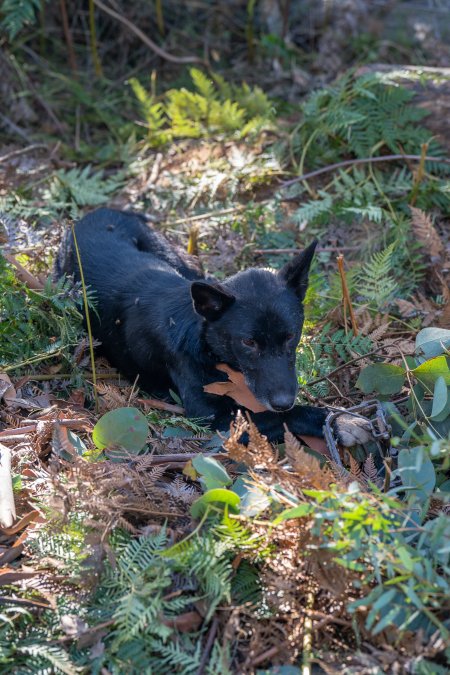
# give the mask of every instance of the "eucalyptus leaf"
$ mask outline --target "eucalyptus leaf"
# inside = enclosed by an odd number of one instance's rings
[[[441,355],[426,361],[413,370],[412,371],[416,378],[420,382],[430,389],[434,387],[434,385],[438,378],[443,378],[446,385],[450,385],[450,357],[448,357]]]
[[[108,412],[100,418],[94,428],[92,436],[95,444],[97,448],[102,449],[118,446],[133,454],[137,454],[145,445],[148,433],[148,423],[142,412],[136,408],[132,407],[123,407]]]
[[[417,446],[410,449],[401,449],[398,456],[398,467],[397,472],[400,476],[404,487],[421,499],[427,499],[431,494],[435,486],[436,480],[435,470],[432,462],[422,446]]]
[[[192,464],[197,472],[201,477],[203,483],[208,490],[227,486],[231,484],[232,480],[223,466],[214,458],[199,454],[192,460]]]
[[[384,395],[389,395],[399,392],[402,388],[405,377],[405,369],[400,366],[384,363],[369,364],[362,370],[355,385],[366,394],[374,392]]]
[[[431,416],[431,420],[441,421],[445,419],[450,412],[449,388],[446,383],[444,377],[439,376],[435,383]]]
[[[444,354],[446,348],[450,349],[450,330],[434,327],[428,327],[420,331],[417,335],[415,345],[417,353],[423,353],[427,359]]]
[[[230,490],[222,488],[215,488],[208,491],[193,503],[190,510],[193,518],[198,519],[203,516],[209,505],[216,503],[225,506],[229,506],[233,511],[237,511],[240,503],[240,497]]]

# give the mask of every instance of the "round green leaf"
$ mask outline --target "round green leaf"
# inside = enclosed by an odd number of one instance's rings
[[[436,475],[433,463],[425,452],[424,448],[419,446],[409,449],[401,449],[398,456],[398,472],[405,487],[409,489],[408,492],[414,492],[420,499],[425,500],[430,496],[435,486],[436,480]]]
[[[439,377],[444,379],[446,385],[450,385],[450,358],[443,355],[441,355],[426,361],[412,371],[417,379],[428,388],[432,388]]]
[[[376,392],[383,395],[390,395],[399,392],[403,386],[405,375],[405,370],[400,366],[385,363],[369,364],[362,370],[356,383],[357,387],[367,394],[372,392]]]
[[[449,389],[443,377],[439,376],[436,381],[434,389],[433,402],[432,406],[431,419],[438,421],[445,419],[450,412]]]
[[[429,327],[422,330],[417,334],[415,346],[417,352],[422,352],[426,358],[431,358],[443,354],[446,348],[450,348],[450,330],[433,327]]]
[[[198,519],[203,516],[209,504],[218,503],[229,506],[234,511],[238,509],[240,502],[240,497],[235,493],[230,490],[222,488],[217,488],[210,490],[192,504],[191,509],[191,514],[193,518]]]
[[[93,432],[93,441],[97,448],[102,449],[114,446],[119,446],[131,453],[136,454],[145,446],[148,433],[148,423],[142,412],[135,408],[131,407],[125,407],[113,410],[102,416],[95,426]]]
[[[218,461],[213,458],[199,454],[192,460],[192,464],[197,472],[201,475],[202,481],[208,490],[210,489],[223,487],[231,484],[231,479],[225,469]]]

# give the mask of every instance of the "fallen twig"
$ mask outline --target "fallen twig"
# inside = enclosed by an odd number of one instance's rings
[[[350,295],[348,288],[345,272],[344,265],[344,256],[341,254],[336,257],[339,272],[341,279],[342,289],[344,302],[344,306],[348,308],[350,315],[353,332],[354,336],[357,336],[359,332],[356,319],[354,312]]]
[[[269,248],[267,249],[253,249],[252,252],[257,255],[274,254],[294,254],[301,253],[304,249],[296,248]],[[335,247],[317,247],[316,250],[318,252],[336,252],[346,250],[358,250],[361,248],[357,246],[337,246]]]
[[[167,52],[159,46],[134,24],[126,18],[99,0],[94,0],[95,5],[110,16],[116,19],[128,28],[132,32],[153,51],[159,56],[165,60],[170,62],[179,64],[196,63],[207,65],[204,60],[199,57],[195,56],[177,57]]]
[[[156,409],[171,412],[182,415],[184,415],[185,411],[184,407],[175,404],[171,404],[157,399],[149,398],[137,398],[136,400],[140,403]]]
[[[18,262],[13,255],[6,253],[2,254],[6,260],[17,269],[17,276],[26,286],[32,290],[42,290],[44,287],[43,283],[36,277],[30,273],[27,269]]]
[[[279,186],[279,190],[294,184],[332,171],[336,169],[354,165],[364,164],[389,161],[404,160],[412,160],[421,161],[422,155],[396,154],[377,157],[374,157],[346,160],[329,165],[294,178],[284,182]],[[450,159],[427,156],[423,158],[426,161],[432,161],[437,163],[450,164]]]
[[[57,422],[62,426],[77,429],[84,429],[91,426],[90,422],[88,420],[72,419],[48,419],[44,420],[28,420],[28,425],[23,427],[19,427],[12,429],[7,429],[3,431],[0,431],[0,438],[3,438],[11,436],[23,435],[29,433],[34,432],[39,422]]]
[[[215,639],[219,623],[217,617],[214,617],[210,628],[205,646],[199,666],[197,673],[197,675],[203,675],[209,656],[212,647]]]
[[[48,149],[47,145],[39,143],[40,144],[32,144],[23,148],[18,149],[10,152],[0,157],[0,164],[13,158],[20,156],[29,152],[32,152],[39,149]]]

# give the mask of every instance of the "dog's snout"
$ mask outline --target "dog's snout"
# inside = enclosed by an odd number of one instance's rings
[[[270,399],[270,403],[273,410],[279,412],[290,410],[293,406],[295,402],[295,397],[291,394],[281,392],[273,395]]]

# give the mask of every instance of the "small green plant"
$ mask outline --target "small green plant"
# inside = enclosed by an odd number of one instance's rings
[[[136,78],[130,80],[130,84],[143,112],[148,131],[148,141],[155,146],[161,145],[174,138],[184,137],[197,138],[218,135],[230,135],[239,138],[258,132],[272,124],[273,116],[273,107],[266,95],[259,87],[251,88],[245,83],[240,87],[226,83],[224,79],[218,75],[208,76],[198,69],[192,68],[190,72],[194,91],[185,88],[169,90],[164,96],[162,101],[156,99],[154,93],[148,93]]]
[[[49,279],[41,291],[31,290],[18,280],[12,268],[0,254],[0,366],[7,369],[18,368],[25,365],[31,367],[55,356],[62,358],[69,367],[73,366],[73,349],[79,342],[84,332],[82,327],[81,302],[79,291],[63,278],[54,284]]]
[[[2,18],[0,26],[7,34],[11,42],[25,26],[35,23],[37,13],[41,7],[41,0],[21,0],[18,2],[15,0],[4,0],[0,6],[0,15]]]
[[[59,170],[53,174],[48,189],[43,192],[43,198],[52,204],[53,212],[68,211],[73,218],[79,214],[79,207],[88,206],[97,206],[107,203],[113,193],[123,184],[123,175],[117,174],[112,178],[105,179],[102,171],[94,173],[89,165],[82,168],[78,168],[67,170]]]

